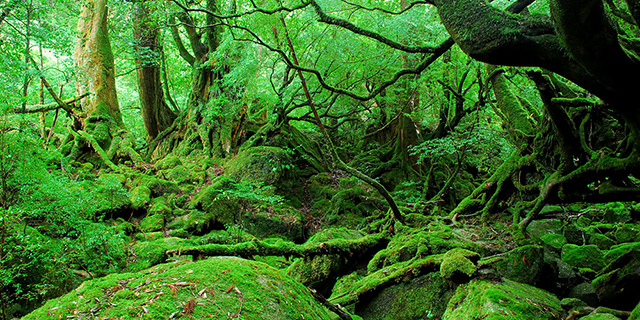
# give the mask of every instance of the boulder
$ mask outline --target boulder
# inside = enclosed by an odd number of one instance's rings
[[[504,279],[504,282],[494,282],[482,280],[476,280],[460,286],[448,303],[447,309],[442,318],[444,320],[472,320],[480,319],[529,320],[558,320],[563,319],[563,310],[558,299],[553,295],[543,290],[527,285]]]
[[[411,281],[402,282],[383,289],[372,298],[357,304],[355,309],[357,314],[368,320],[393,320],[400,319],[407,320],[440,319],[445,310],[447,302],[455,291],[456,285],[446,280],[437,272],[433,272],[410,280]]]
[[[329,313],[320,303],[316,301],[307,289],[278,270],[263,263],[232,257],[216,257],[195,262],[163,264],[142,272],[134,273],[114,274],[101,278],[87,281],[75,290],[59,298],[50,300],[42,307],[23,318],[27,320],[34,319],[60,319],[71,315],[75,318],[108,319],[172,319],[176,318],[195,319],[220,319],[224,318],[255,319],[331,319]]]
[[[567,244],[562,247],[562,253],[561,260],[576,268],[589,268],[595,271],[601,270],[605,265],[604,253],[595,245],[586,245],[580,246],[573,244]]]
[[[593,282],[592,282],[601,304],[607,307],[623,310],[631,310],[637,305],[640,294],[640,250],[635,249],[622,255],[609,264]]]

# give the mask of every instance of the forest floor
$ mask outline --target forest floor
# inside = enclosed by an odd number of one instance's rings
[[[497,213],[486,221],[477,216],[466,216],[455,223],[448,217],[417,212],[396,193],[406,221],[396,221],[373,188],[341,172],[321,173],[290,165],[289,155],[278,147],[252,147],[219,164],[203,156],[169,156],[145,168],[122,167],[122,172],[104,173],[89,164],[75,168],[75,182],[59,186],[71,190],[94,190],[92,202],[103,201],[96,222],[107,227],[114,237],[85,239],[85,251],[93,251],[95,257],[71,263],[66,271],[74,273],[61,288],[30,304],[31,308],[48,301],[22,319],[433,319],[637,319],[640,315],[640,228],[637,222],[640,211],[632,202],[595,205],[548,206],[523,232],[513,225],[509,212]],[[25,235],[45,241],[53,222],[41,222],[23,226]],[[26,303],[22,309],[14,305],[15,315],[29,310]],[[51,195],[49,206],[57,200]]]

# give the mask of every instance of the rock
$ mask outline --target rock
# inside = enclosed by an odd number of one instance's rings
[[[562,319],[563,310],[560,305],[560,301],[553,295],[543,290],[528,285],[506,280],[501,283],[479,280],[475,280],[469,283],[460,286],[448,303],[447,309],[442,318],[444,320],[504,319],[517,320],[558,320]]]
[[[224,165],[225,175],[240,182],[246,182],[263,183],[266,185],[272,185],[278,182],[285,172],[291,168],[291,160],[290,153],[279,147],[259,146],[249,148],[240,152]]]
[[[151,191],[148,187],[144,186],[139,186],[131,189],[129,198],[131,202],[133,210],[139,210],[149,203],[150,199]]]
[[[476,263],[480,257],[477,253],[467,250],[459,248],[455,248],[446,252],[440,265],[440,275],[445,279],[450,280],[456,283],[462,283],[467,282],[476,271],[475,261]]]
[[[544,269],[545,265],[544,258],[544,252],[542,246],[531,245],[516,248],[506,253],[502,259],[493,264],[500,276],[514,281],[531,285],[537,285],[540,281],[544,279]]]
[[[626,310],[631,310],[637,305],[640,294],[640,250],[633,250],[624,254],[610,263],[592,283],[600,300],[601,305],[615,309]]]
[[[303,228],[302,219],[298,211],[292,208],[282,207],[278,211],[272,210],[265,212],[247,212],[243,219],[248,232],[259,238],[277,237],[295,242],[299,242],[303,236]]]
[[[639,233],[636,226],[631,225],[627,224],[626,224],[619,226],[614,232],[614,236],[616,240],[618,243],[631,242],[639,241]]]
[[[640,242],[635,242],[631,243],[623,243],[618,245],[612,246],[609,250],[605,255],[605,259],[607,262],[607,264],[611,263],[625,254],[632,251],[640,250]]]
[[[49,300],[44,306],[23,318],[27,320],[34,319],[53,319],[64,318],[68,315],[91,314],[91,318],[110,319],[129,319],[133,318],[160,319],[178,318],[201,319],[239,318],[248,319],[331,319],[327,310],[315,300],[307,288],[293,280],[278,270],[263,263],[232,257],[215,257],[190,263],[173,263],[160,265],[140,273],[111,274],[105,277],[88,281],[72,292],[60,298]]]
[[[355,312],[367,320],[392,320],[401,319],[405,320],[440,319],[445,310],[447,302],[453,294],[455,290],[455,285],[441,277],[438,272],[434,272],[410,280],[406,282],[402,282],[383,289],[372,298],[356,304]]]
[[[598,233],[594,233],[593,235],[592,233],[589,239],[589,243],[597,246],[602,250],[609,250],[612,246],[616,245],[616,242],[608,237],[604,235]]]
[[[349,269],[347,257],[335,254],[331,255],[322,255],[311,258],[297,259],[287,270],[287,274],[296,280],[319,291],[322,295],[329,295],[335,283],[337,276],[349,273]],[[354,230],[341,228],[337,229],[331,229],[316,234],[309,239],[306,243],[311,244],[316,244],[325,242],[329,240],[335,239],[356,240],[366,235],[362,232]]]
[[[562,247],[562,251],[561,260],[576,268],[589,268],[598,271],[605,267],[604,253],[595,245],[586,245],[580,246],[573,244],[567,244]]]
[[[552,248],[559,250],[567,243],[567,239],[561,234],[549,233],[551,234],[546,234],[541,237],[541,241]]]
[[[157,231],[161,231],[164,226],[164,216],[161,214],[152,214],[154,215],[149,215],[144,218],[140,221],[140,229],[145,233],[147,233]]]
[[[540,241],[542,237],[547,234],[561,234],[562,229],[563,225],[562,221],[555,219],[544,219],[540,220],[534,220],[528,225],[526,230],[533,240]]]
[[[170,154],[165,157],[159,160],[155,163],[155,168],[158,170],[163,170],[170,169],[174,167],[182,165],[182,162],[179,157],[173,154]]]
[[[598,298],[594,288],[591,283],[582,283],[572,287],[569,291],[568,296],[570,297],[579,299],[583,301],[592,306],[596,306],[598,302]]]

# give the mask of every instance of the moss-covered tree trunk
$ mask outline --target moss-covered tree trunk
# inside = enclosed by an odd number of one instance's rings
[[[192,83],[188,106],[177,118],[173,126],[162,133],[152,149],[152,157],[158,157],[171,152],[186,155],[194,151],[200,151],[209,156],[224,157],[233,149],[231,143],[231,132],[232,120],[225,116],[229,103],[234,97],[225,97],[225,91],[220,81],[229,67],[213,58],[219,47],[223,30],[219,26],[215,26],[216,18],[212,15],[207,15],[203,21],[207,28],[198,28],[198,21],[190,16],[186,10],[177,15],[176,25],[171,29],[172,35],[182,58],[192,66]],[[213,0],[207,0],[205,4],[207,10],[211,12],[219,12],[220,4]],[[183,41],[177,24],[182,26],[188,39],[188,43]]]
[[[90,0],[81,2],[81,11],[77,28],[77,38],[74,56],[77,79],[76,90],[78,96],[89,93],[89,97],[80,102],[83,115],[81,123],[76,123],[74,129],[85,131],[99,144],[102,149],[108,149],[117,131],[124,128],[122,117],[120,111],[116,92],[114,66],[114,59],[109,38],[107,24],[108,11],[107,0]]]
[[[160,132],[170,127],[177,115],[169,107],[164,98],[161,79],[161,64],[162,50],[158,40],[158,26],[152,17],[153,11],[149,4],[142,2],[136,4],[134,8],[134,37],[136,41],[136,67],[137,71],[142,114],[144,123],[149,140],[156,138]]]

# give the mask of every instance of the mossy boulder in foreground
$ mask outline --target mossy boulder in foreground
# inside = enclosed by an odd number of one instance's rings
[[[549,320],[562,319],[563,311],[557,298],[548,292],[528,285],[506,280],[502,283],[476,280],[459,287],[449,302],[442,320],[496,320],[500,319],[509,320],[528,320],[532,319],[543,320]]]
[[[88,281],[72,292],[59,298],[49,301],[43,306],[22,319],[64,319],[70,316],[95,319],[164,319],[184,317],[190,319],[224,319],[228,318],[251,319],[330,319],[328,311],[312,297],[311,293],[301,284],[294,281],[283,273],[263,263],[232,257],[216,257],[196,262],[165,264],[137,273],[114,274],[101,278]]]

